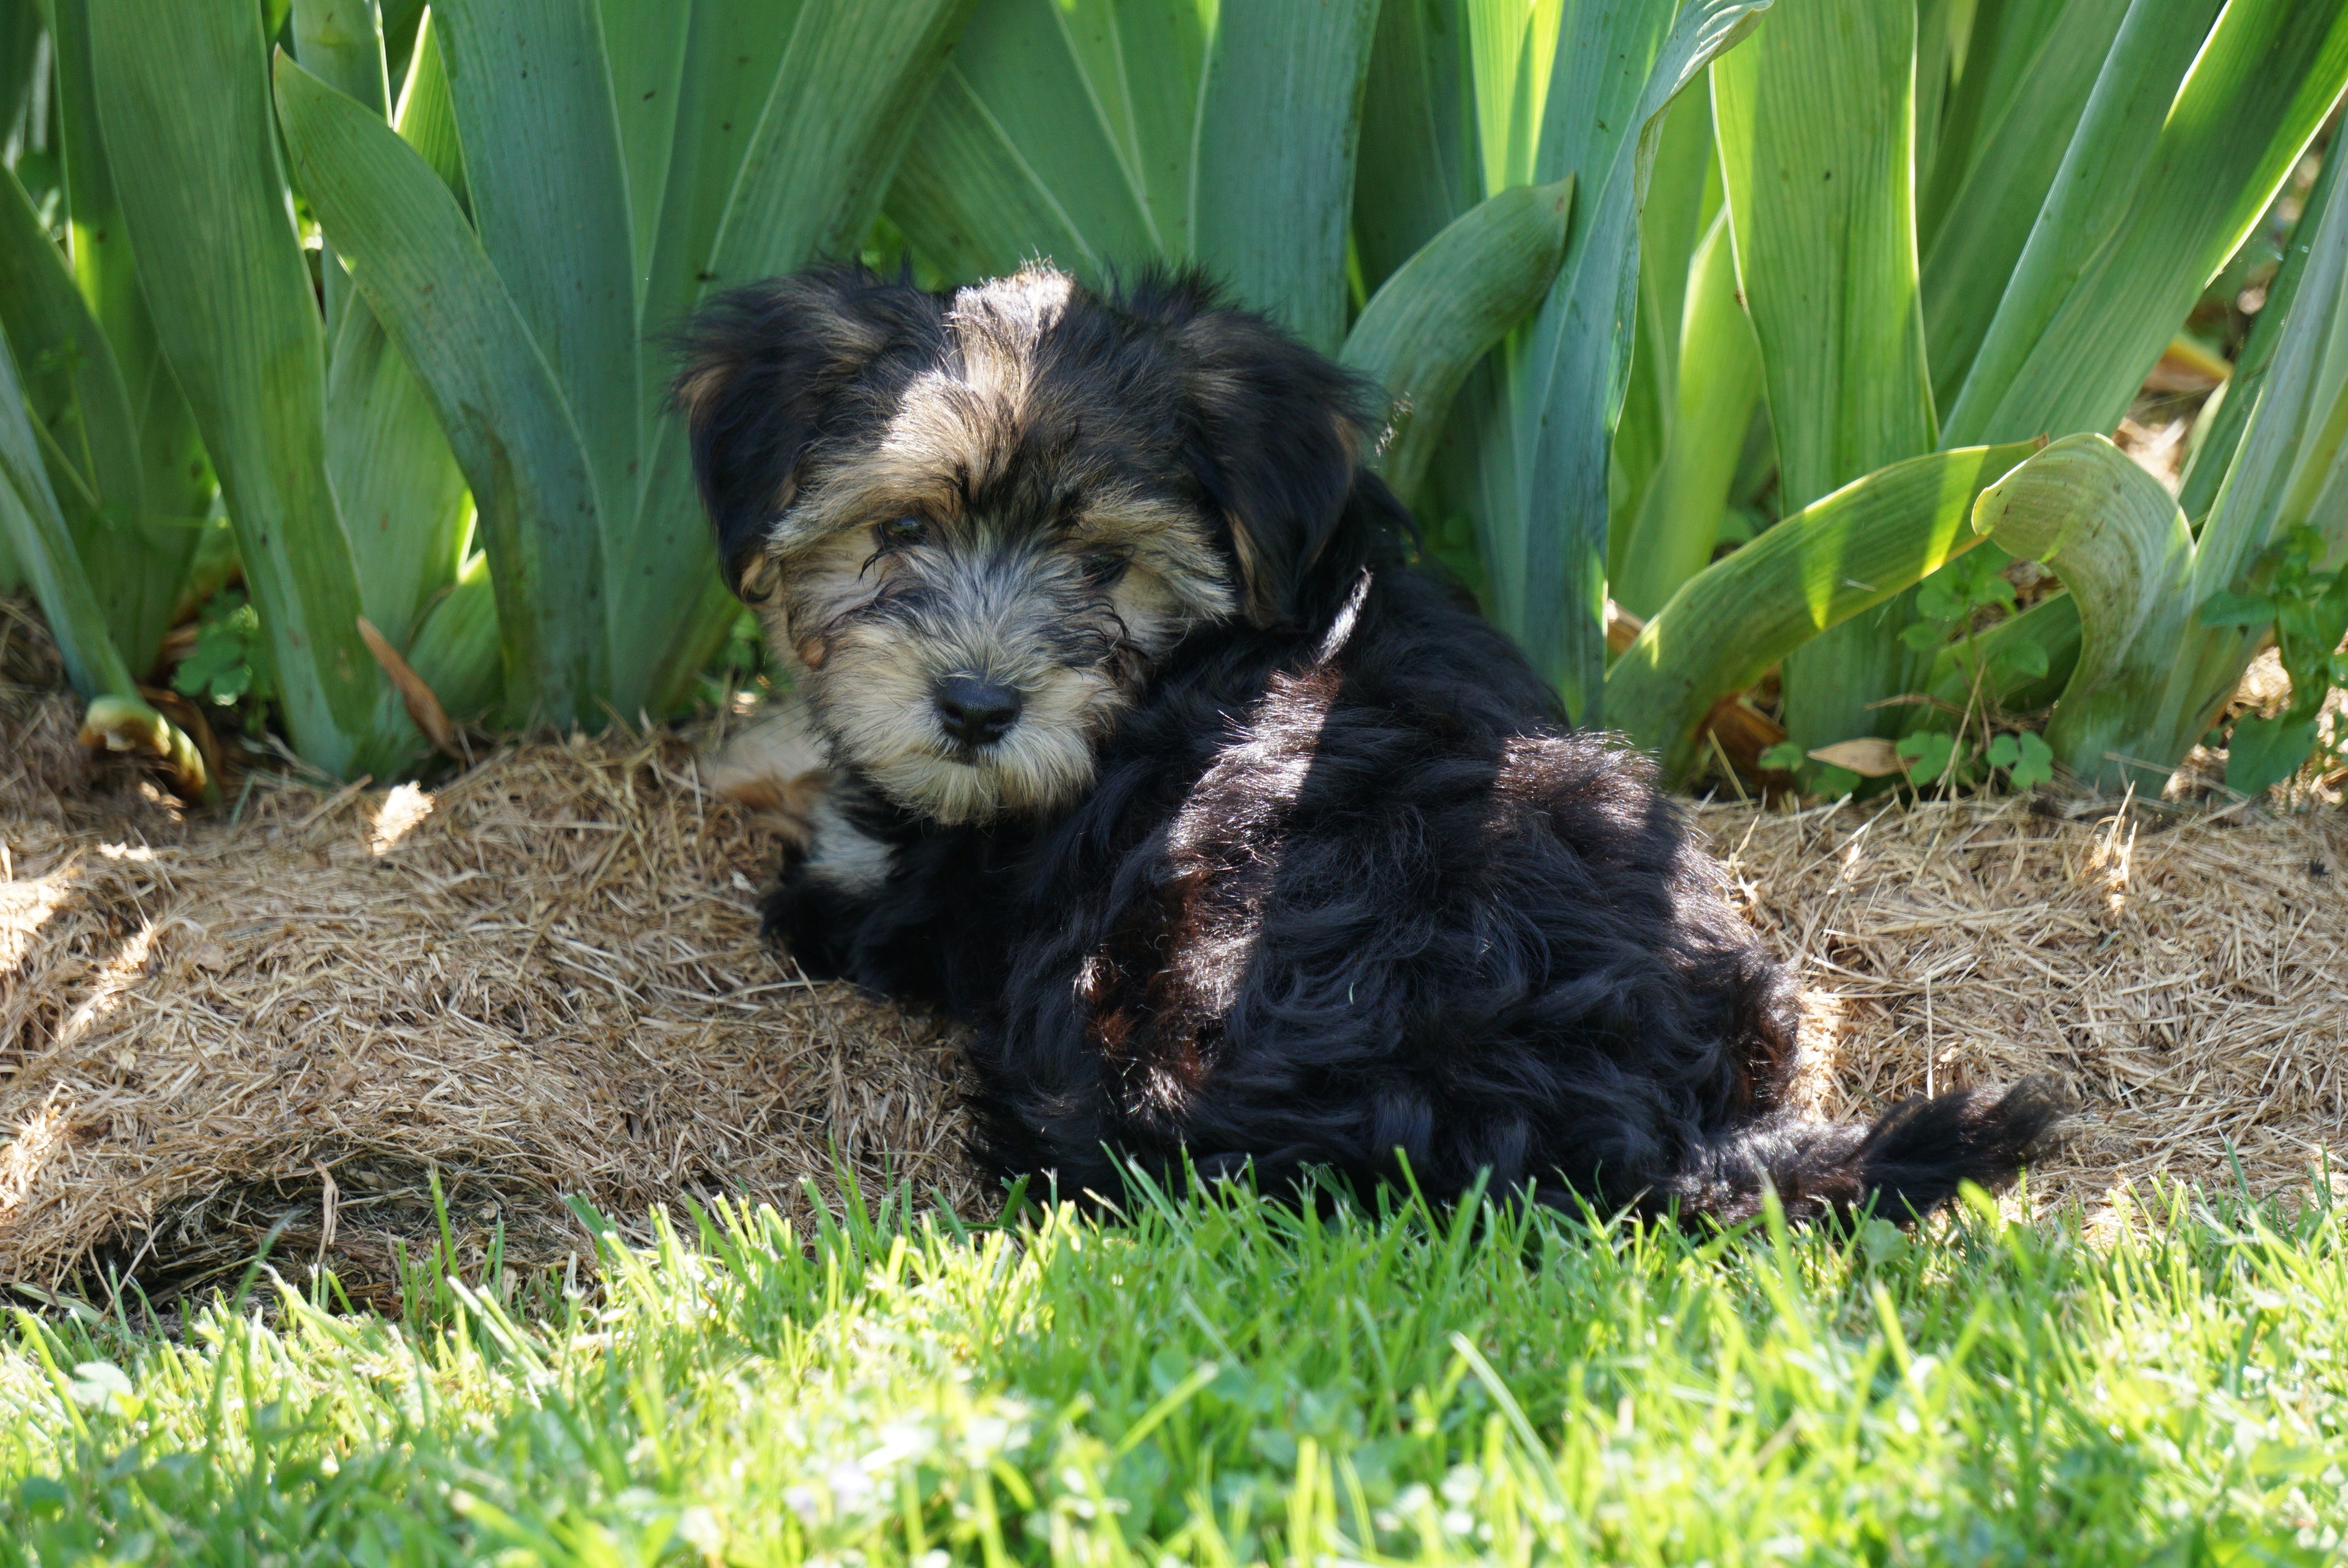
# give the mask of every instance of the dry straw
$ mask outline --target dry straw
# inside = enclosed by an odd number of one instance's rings
[[[396,1300],[395,1242],[428,1247],[438,1225],[429,1184],[441,1181],[461,1262],[477,1264],[499,1235],[515,1262],[557,1267],[590,1246],[563,1194],[582,1195],[624,1225],[641,1225],[651,1205],[730,1194],[803,1210],[805,1182],[830,1190],[839,1164],[877,1194],[884,1179],[909,1180],[967,1211],[983,1201],[960,1154],[955,1055],[941,1030],[833,986],[813,986],[759,942],[753,886],[776,854],[770,835],[697,785],[693,752],[671,737],[533,745],[506,752],[439,790],[256,791],[237,822],[173,825],[158,815],[89,831],[0,796],[8,861],[0,919],[0,1280],[91,1288],[112,1270],[155,1290],[185,1288],[238,1266],[282,1219],[276,1258],[291,1274],[325,1255],[355,1295]]]
[[[973,1213],[990,1199],[962,1157],[956,1056],[947,1032],[835,986],[812,986],[757,940],[754,887],[772,866],[772,836],[700,785],[694,753],[674,738],[582,740],[509,749],[437,791],[256,789],[237,812],[183,822],[131,794],[57,794],[56,700],[2,710],[14,774],[0,799],[0,1282],[101,1292],[110,1273],[160,1293],[221,1276],[281,1222],[280,1264],[332,1263],[356,1296],[392,1300],[395,1245],[430,1245],[433,1176],[443,1184],[460,1261],[477,1265],[501,1226],[510,1258],[556,1267],[587,1245],[564,1194],[637,1226],[652,1205],[731,1193],[798,1209],[844,1164],[870,1190],[886,1173]],[[2321,1160],[2348,1170],[2343,1076],[2348,999],[2348,825],[2338,813],[2195,822],[2132,810],[2054,816],[2013,801],[1783,815],[1718,805],[1700,814],[1761,930],[1800,967],[1809,997],[1805,1093],[1834,1114],[1865,1115],[1910,1093],[2053,1071],[2083,1098],[2072,1140],[2034,1179],[2039,1198],[2103,1203],[2113,1185],[2163,1171],[2222,1186],[2289,1187]]]

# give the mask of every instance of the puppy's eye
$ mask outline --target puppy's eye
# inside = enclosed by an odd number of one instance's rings
[[[1105,586],[1117,582],[1127,569],[1129,561],[1124,554],[1113,551],[1097,551],[1079,557],[1079,566],[1088,579]]]
[[[929,527],[925,520],[917,517],[907,516],[894,518],[877,526],[876,532],[880,543],[885,548],[911,548],[925,544],[929,538]]]

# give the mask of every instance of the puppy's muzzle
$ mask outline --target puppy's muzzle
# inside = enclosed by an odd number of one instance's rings
[[[963,747],[973,751],[999,742],[1017,722],[1024,704],[1020,692],[1009,687],[966,674],[953,674],[941,678],[932,688],[932,701],[941,726],[946,734]]]

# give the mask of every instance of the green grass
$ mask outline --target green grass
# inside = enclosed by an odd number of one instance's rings
[[[23,1314],[0,1360],[0,1561],[644,1563],[1300,1564],[1478,1560],[1509,1563],[2231,1563],[2334,1562],[2348,1517],[2348,1221],[2321,1200],[2291,1216],[2176,1194],[2107,1246],[2065,1226],[2002,1225],[1985,1202],[1919,1240],[1871,1223],[1852,1241],[1772,1231],[1706,1241],[1514,1212],[1316,1220],[1234,1198],[1162,1204],[1109,1228],[1059,1214],[1014,1229],[970,1232],[901,1195],[808,1238],[763,1211],[660,1227],[651,1249],[611,1248],[597,1296],[422,1272],[407,1320],[332,1315],[291,1287],[194,1314],[179,1340],[134,1334],[88,1311],[45,1320]]]

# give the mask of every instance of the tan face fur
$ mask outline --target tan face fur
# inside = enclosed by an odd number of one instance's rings
[[[1095,747],[1135,699],[1157,661],[1191,629],[1236,613],[1242,593],[1218,542],[1214,517],[1172,460],[1162,417],[1056,340],[1072,287],[1065,275],[1038,269],[960,293],[944,317],[942,345],[924,364],[870,398],[873,416],[822,441],[772,501],[772,519],[740,577],[837,766],[856,770],[902,808],[946,824],[1045,813],[1071,803],[1092,784]],[[941,682],[955,676],[1015,693],[1018,715],[996,739],[975,744],[955,738],[936,701]]]

